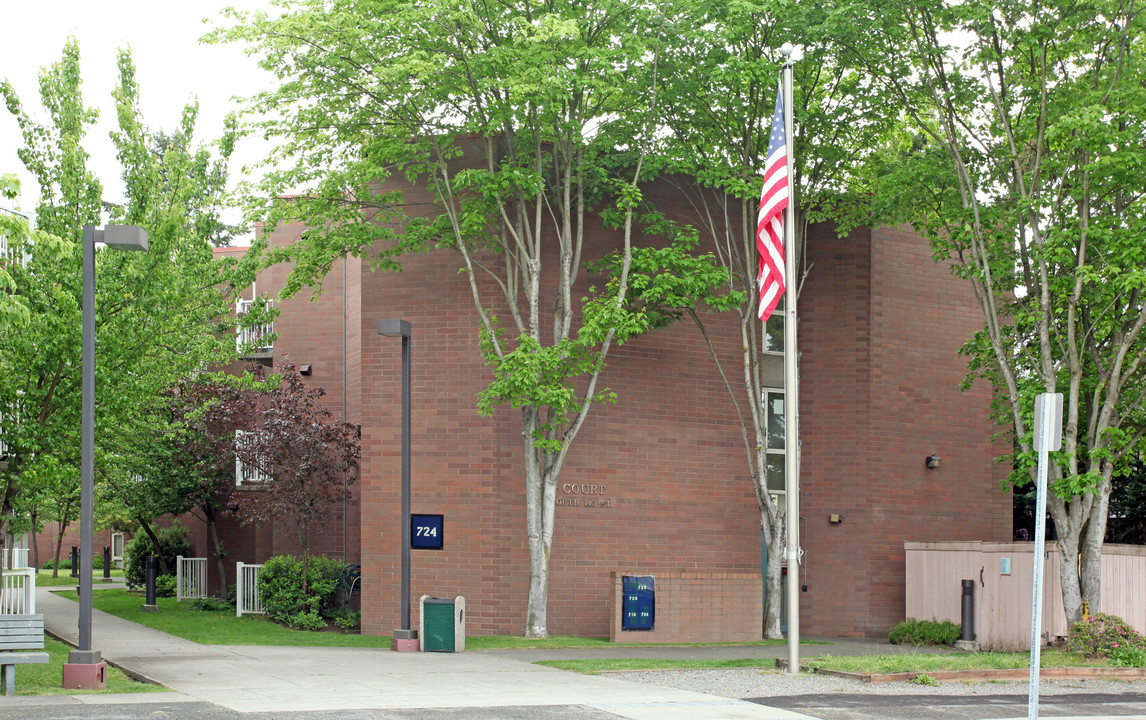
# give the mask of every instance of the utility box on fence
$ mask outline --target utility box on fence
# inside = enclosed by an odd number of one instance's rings
[[[464,622],[465,600],[463,596],[452,598],[436,598],[425,595],[420,598],[421,606],[420,633],[422,652],[462,652],[465,648],[465,626]]]

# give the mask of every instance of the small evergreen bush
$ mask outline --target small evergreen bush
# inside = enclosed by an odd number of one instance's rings
[[[926,620],[920,620],[909,618],[894,626],[889,635],[890,644],[909,645],[953,645],[961,636],[961,627],[952,621]]]
[[[322,617],[322,613],[335,606],[335,597],[341,573],[345,566],[343,562],[319,556],[310,556],[307,566],[307,593],[303,593],[302,560],[286,555],[271,558],[265,562],[259,574],[259,586],[263,608],[272,620],[296,629],[316,630],[324,628],[326,624]]]
[[[1066,646],[1068,652],[1082,654],[1092,658],[1103,657],[1111,657],[1115,650],[1146,647],[1141,636],[1122,619],[1116,616],[1103,613],[1096,613],[1075,624],[1069,630]]]
[[[153,547],[150,538],[144,533],[139,533],[125,545],[124,578],[129,587],[136,588],[146,586],[146,559],[150,554],[163,555],[171,573],[176,573],[177,556],[190,556],[191,548],[187,527],[181,523],[177,522],[170,527],[157,530],[155,533],[160,545],[158,552]]]

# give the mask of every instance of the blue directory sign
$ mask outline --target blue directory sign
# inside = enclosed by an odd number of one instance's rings
[[[439,550],[443,549],[444,533],[444,517],[440,514],[411,514],[410,547],[414,549],[430,549]]]
[[[655,595],[654,578],[650,576],[623,576],[622,581],[622,630],[652,630],[654,626],[655,614]]]

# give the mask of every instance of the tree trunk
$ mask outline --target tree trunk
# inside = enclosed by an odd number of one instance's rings
[[[1059,562],[1060,578],[1064,608],[1068,626],[1080,621],[1082,617],[1082,610],[1081,606],[1082,598],[1079,573],[1079,549],[1078,534],[1074,532],[1063,535],[1061,529],[1058,542],[1059,552]]]
[[[765,567],[765,586],[763,636],[770,639],[778,639],[783,637],[781,627],[781,611],[783,594],[782,577],[783,548],[785,547],[786,537],[784,523],[777,523],[772,526],[772,533],[768,532],[768,519],[765,511],[761,511],[762,525],[768,552]]]
[[[67,523],[58,523],[59,530],[57,535],[54,562],[53,565],[53,578],[57,578],[58,576],[63,537],[67,527]]]
[[[31,540],[32,564],[38,573],[40,565],[40,561],[38,539],[38,533],[36,529],[38,526],[38,513],[33,510],[31,514]]]
[[[1106,533],[1113,466],[1111,462],[1102,462],[1100,487],[1096,491],[1088,520],[1083,530],[1079,551],[1079,563],[1081,575],[1081,600],[1086,603],[1091,614],[1100,612],[1102,607],[1101,584],[1101,566],[1102,548]]]
[[[207,516],[207,524],[210,537],[214,547],[214,552],[216,557],[219,586],[218,597],[226,599],[228,594],[228,586],[226,574],[222,542],[219,538],[215,517],[212,513]]]
[[[525,636],[529,638],[547,638],[547,601],[552,528],[546,534],[544,500],[546,479],[543,472],[544,454],[534,444],[533,430],[539,425],[537,408],[528,406],[522,409],[523,421],[523,438],[525,446],[526,480],[526,524],[530,561],[530,575],[527,605]]]
[[[137,518],[140,524],[141,528],[151,541],[154,555],[158,558],[159,568],[160,575],[171,575],[170,569],[160,548],[160,543],[156,535],[148,522],[142,518]]]

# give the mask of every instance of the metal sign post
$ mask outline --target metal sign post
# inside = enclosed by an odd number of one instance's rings
[[[1038,710],[1043,592],[1043,571],[1045,548],[1045,520],[1049,451],[1061,449],[1061,434],[1063,407],[1063,395],[1059,393],[1045,393],[1036,396],[1034,416],[1034,442],[1038,457],[1032,592],[1032,616],[1029,689],[1028,704],[1028,720],[1038,720]]]

